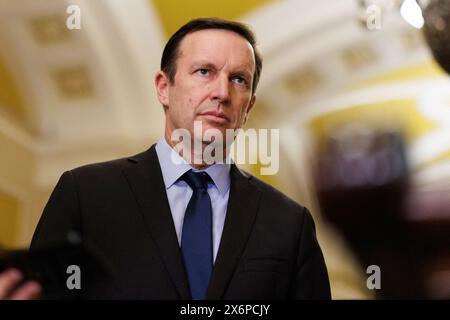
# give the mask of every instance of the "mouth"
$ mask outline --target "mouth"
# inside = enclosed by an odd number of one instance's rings
[[[199,114],[201,116],[206,118],[211,121],[221,123],[225,123],[229,121],[228,117],[222,112],[221,112],[209,111],[211,112],[206,112]]]

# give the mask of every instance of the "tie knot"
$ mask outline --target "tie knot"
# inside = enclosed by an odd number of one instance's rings
[[[199,189],[207,189],[208,182],[212,181],[209,175],[205,172],[193,172],[192,170],[188,170],[181,178],[181,180],[183,180],[190,186],[192,190]]]

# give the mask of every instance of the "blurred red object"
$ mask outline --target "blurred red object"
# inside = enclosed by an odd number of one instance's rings
[[[350,247],[359,259],[365,269],[370,265],[380,266],[382,281],[381,289],[376,291],[379,299],[398,299],[449,298],[450,268],[450,198],[447,191],[411,191],[409,180],[409,170],[402,135],[396,132],[386,132],[359,128],[358,130],[346,130],[347,134],[343,135],[330,136],[325,145],[319,150],[315,170],[315,185],[321,210],[326,219],[339,230]]]

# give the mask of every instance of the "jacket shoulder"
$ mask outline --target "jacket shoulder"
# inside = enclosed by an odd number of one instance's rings
[[[86,174],[95,174],[119,172],[124,168],[130,166],[139,162],[147,159],[151,159],[152,153],[156,153],[153,147],[145,151],[132,156],[124,157],[106,161],[88,164],[77,167],[69,170],[72,174],[78,176],[82,176]]]
[[[282,210],[284,209],[291,212],[294,211],[298,213],[299,211],[303,212],[308,210],[304,206],[300,204],[282,192],[271,185],[267,183],[245,171],[239,169],[243,175],[247,177],[250,183],[262,193],[262,199],[265,201],[269,201],[278,206]]]

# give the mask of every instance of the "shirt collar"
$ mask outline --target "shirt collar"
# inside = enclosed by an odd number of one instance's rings
[[[207,172],[218,189],[221,195],[223,195],[228,191],[230,184],[230,164],[228,163],[213,164],[205,169],[199,170],[194,168],[183,158],[175,151],[172,148],[167,142],[163,136],[156,145],[156,150],[162,172],[164,182],[166,189],[170,188],[183,174],[191,169],[196,172],[201,171]]]

